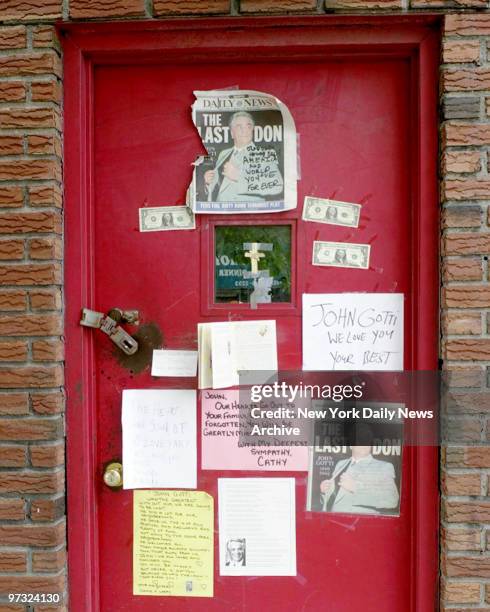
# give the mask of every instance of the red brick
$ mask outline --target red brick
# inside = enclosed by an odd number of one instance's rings
[[[490,411],[490,392],[461,392],[451,391],[447,396],[447,412],[471,415],[489,413]]]
[[[473,68],[471,69],[446,69],[442,74],[443,88],[445,92],[456,91],[478,91],[485,90],[490,88],[490,70],[483,68]]]
[[[355,10],[397,9],[402,9],[404,4],[399,0],[339,0],[341,1],[333,0],[325,0],[325,7],[327,10],[350,9]]]
[[[26,48],[26,26],[12,26],[10,27],[0,27],[0,48],[1,50]],[[1,7],[0,9],[0,15],[1,13]]]
[[[38,417],[36,418],[22,418],[10,419],[4,418],[0,419],[0,440],[55,440],[63,435],[63,424],[60,418],[52,419],[43,419]]]
[[[26,576],[0,576],[0,594],[17,593],[57,593],[62,594],[65,588],[65,579],[64,575],[50,576]]]
[[[483,270],[481,258],[446,258],[443,262],[443,281],[461,281],[482,280]]]
[[[47,311],[60,310],[62,305],[61,292],[57,289],[53,289],[51,290],[32,290],[30,293],[30,298],[31,308],[34,310]]]
[[[485,584],[485,603],[490,603],[490,584]]]
[[[490,98],[488,97],[486,97],[485,100],[485,105],[486,115],[489,116],[490,116]]]
[[[12,468],[25,467],[26,463],[26,446],[0,445],[0,467],[7,467]]]
[[[28,153],[32,155],[54,155],[61,157],[62,152],[60,139],[56,136],[52,135],[30,135],[27,137],[28,147]]]
[[[447,385],[452,388],[459,387],[479,387],[482,385],[484,373],[481,366],[459,366],[451,365],[449,361],[444,366],[444,380]]]
[[[155,16],[164,15],[189,14],[225,14],[230,12],[230,0],[153,0],[153,10]]]
[[[464,447],[456,447],[450,446],[441,448],[441,464],[448,468],[463,468],[467,467],[464,461]]]
[[[464,456],[464,462],[467,467],[478,468],[490,468],[490,446],[483,446],[481,447],[469,447],[465,449]]]
[[[0,136],[0,156],[15,155],[23,155],[23,140],[21,136]]]
[[[445,16],[445,27],[444,31],[445,35],[478,36],[490,35],[490,20],[488,14],[475,15],[473,14],[449,14]]]
[[[56,108],[50,107],[14,107],[0,110],[0,128],[7,129],[17,128],[21,129],[28,128],[53,128],[60,129],[60,115]]]
[[[0,82],[0,102],[17,102],[24,101],[26,97],[26,84],[20,81],[7,81],[3,82]]]
[[[443,63],[462,63],[477,62],[480,57],[480,40],[445,40],[443,43]]]
[[[32,521],[36,522],[51,521],[51,522],[57,520],[65,515],[65,500],[63,496],[52,499],[39,499],[33,500],[31,504],[30,517]]]
[[[447,255],[457,255],[490,254],[490,234],[482,233],[458,232],[456,233],[446,233],[443,238],[443,243],[446,256]]]
[[[46,47],[50,47],[59,48],[59,43],[56,32],[54,26],[50,25],[41,25],[33,27],[33,36],[32,34],[33,47],[37,48]]]
[[[478,339],[455,339],[447,341],[445,353],[447,359],[466,361],[490,360],[490,339]]]
[[[32,557],[32,568],[34,572],[56,572],[60,571],[64,568],[66,561],[66,551],[63,549],[55,551],[45,551],[33,552]]]
[[[23,499],[15,498],[10,499],[0,499],[0,520],[8,520],[10,521],[15,520],[19,521],[21,520],[25,520],[26,515],[25,508],[25,503]]]
[[[22,290],[10,290],[0,290],[0,311],[22,311],[26,309],[26,303],[27,293]]]
[[[33,361],[62,361],[64,358],[64,343],[60,340],[39,340],[32,343],[32,347]]]
[[[46,186],[29,187],[29,202],[31,206],[54,206],[60,208],[62,204],[62,194],[58,185],[50,185]]]
[[[26,361],[28,354],[27,349],[28,349],[26,341],[3,341],[3,339],[0,343],[0,361]]]
[[[470,527],[466,528],[446,527],[442,529],[442,541],[448,551],[481,551],[481,530]]]
[[[25,573],[27,570],[27,557],[26,553],[22,552],[7,551],[3,550],[0,554],[0,572],[19,573]]]
[[[18,264],[0,265],[0,284],[13,285],[45,285],[60,284],[62,279],[61,268],[59,263],[42,263],[38,264]],[[50,335],[57,335],[57,332],[54,332]]]
[[[41,604],[37,606],[35,606],[34,611],[35,612],[68,612],[68,608],[64,605],[60,603],[58,604]],[[460,611],[455,611],[458,612]]]
[[[12,186],[0,186],[0,207],[9,208],[15,208],[23,206],[23,191],[22,187]]]
[[[460,474],[446,473],[443,474],[442,483],[443,491],[444,495],[453,496],[481,496],[481,478],[479,473]]]
[[[443,314],[443,333],[446,335],[482,335],[482,320],[481,313],[477,312],[456,312],[450,311]]]
[[[448,179],[442,182],[442,195],[445,200],[476,200],[489,198],[490,190],[490,181],[469,179]]]
[[[62,393],[58,392],[52,392],[50,393],[37,393],[32,395],[32,406],[34,411],[39,414],[56,414],[64,412],[64,397]]]
[[[25,0],[2,0],[0,7],[0,20],[16,20],[20,19],[35,20],[42,18],[47,19],[51,19],[61,17],[62,4],[61,0],[42,0],[42,2],[28,2]]]
[[[479,443],[482,439],[482,424],[478,418],[463,418],[463,419],[453,416],[445,420],[444,436],[446,440],[451,443]]]
[[[4,315],[0,316],[0,335],[9,336],[25,336],[29,335],[36,336],[45,336],[60,335],[62,331],[62,320],[60,315],[54,314],[18,314],[14,315]]]
[[[460,151],[446,150],[443,155],[442,166],[443,173],[473,173],[478,172],[481,168],[481,154],[477,151]],[[462,210],[457,214],[461,215],[464,214],[464,210]],[[447,210],[451,213],[450,209]]]
[[[36,494],[51,494],[63,492],[64,478],[63,472],[21,471],[23,472],[3,472],[0,481],[0,492],[5,493]],[[19,542],[7,537],[10,532],[4,530],[5,526],[0,525],[0,540],[2,544],[19,545],[23,545]],[[38,544],[45,546],[53,546],[63,543],[60,541],[54,541],[44,544]],[[23,538],[23,544],[30,545],[27,541],[28,533],[24,536],[20,533],[20,537]],[[18,534],[19,530],[13,533]]]
[[[48,80],[44,81],[35,81],[31,83],[31,90],[32,100],[35,102],[51,101],[57,103],[61,102],[62,91],[60,82],[56,80]]]
[[[29,248],[28,252],[30,258],[36,260],[53,259],[62,260],[62,243],[60,238],[52,237],[47,238],[36,238],[29,241]]]
[[[20,604],[4,604],[0,603],[0,612],[25,612],[26,607]]]
[[[28,180],[43,179],[47,180],[52,179],[57,180],[61,180],[61,170],[60,161],[55,159],[43,159],[31,158],[29,159],[20,159],[4,161],[0,162],[0,180]]]
[[[444,306],[450,308],[483,308],[490,307],[490,286],[484,285],[468,284],[470,285],[462,285],[448,286],[443,289],[442,300]]]
[[[443,210],[442,225],[447,228],[460,227],[464,228],[467,227],[481,227],[482,211],[480,206],[470,205],[459,205],[453,206],[448,206]]]
[[[29,410],[29,399],[27,393],[2,393],[0,396],[0,415],[21,415],[28,414]]]
[[[484,8],[486,5],[486,0],[411,0],[410,4],[410,8],[419,9],[425,8],[428,9],[436,9],[445,8],[449,9],[460,8]]]
[[[70,0],[69,17],[75,19],[101,18],[118,17],[141,16],[145,15],[145,4],[144,0],[93,0],[89,3],[84,0]]]
[[[480,597],[481,585],[476,583],[450,582],[444,581],[442,588],[442,599],[444,603],[451,604],[465,604],[480,603]]]
[[[446,557],[444,561],[444,566],[445,572],[448,577],[455,577],[490,578],[490,557],[486,557],[480,556],[476,557],[462,556],[456,557]]]
[[[38,445],[30,447],[30,456],[33,467],[57,467],[63,465],[65,459],[64,448],[64,444],[62,442],[50,445]]]
[[[24,240],[20,239],[14,240],[0,240],[0,259],[5,261],[10,260],[16,260],[23,259],[24,253]]]
[[[448,146],[468,146],[470,145],[481,146],[490,144],[490,124],[465,123],[459,122],[457,123],[449,121],[443,125],[443,142]]]
[[[63,383],[63,368],[59,365],[54,366],[31,366],[10,368],[4,367],[0,367],[0,388],[33,388],[40,387],[44,388],[51,387],[60,387]]]
[[[0,56],[0,77],[15,76],[13,77],[44,75],[45,74],[61,76],[61,61],[57,53],[53,51],[47,51],[42,53],[21,53],[13,55]]]

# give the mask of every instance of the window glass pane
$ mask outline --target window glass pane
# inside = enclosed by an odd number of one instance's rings
[[[215,303],[250,303],[291,302],[291,225],[238,226],[240,225],[215,226]]]

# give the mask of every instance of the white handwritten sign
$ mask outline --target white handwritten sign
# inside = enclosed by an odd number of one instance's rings
[[[196,398],[196,392],[192,390],[174,390],[146,389],[144,390],[124,390],[122,401],[123,457],[123,480],[125,489],[142,488],[196,488],[197,484]]]
[[[357,293],[345,293],[341,294],[303,294],[303,371],[363,370],[403,371],[403,294]]]

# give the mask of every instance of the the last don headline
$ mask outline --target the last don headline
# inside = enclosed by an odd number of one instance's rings
[[[250,417],[254,419],[296,419],[300,418],[311,419],[377,419],[385,421],[391,421],[403,419],[431,419],[435,416],[432,410],[411,410],[402,405],[391,408],[387,406],[360,406],[345,408],[338,406],[325,406],[320,408],[296,407],[288,407],[270,400],[279,399],[291,403],[299,399],[317,399],[338,402],[352,400],[362,400],[364,392],[365,383],[357,385],[305,385],[301,383],[294,385],[277,382],[271,385],[253,385],[250,390],[250,398],[253,403],[250,409]],[[301,435],[301,430],[297,427],[280,427],[281,431],[277,431],[278,427],[274,426],[274,435]],[[270,428],[254,425],[249,435],[268,435]]]

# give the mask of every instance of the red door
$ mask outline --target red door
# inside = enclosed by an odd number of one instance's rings
[[[198,470],[198,489],[212,494],[217,508],[217,478],[224,476],[292,476],[296,478],[297,577],[220,577],[216,551],[214,599],[132,596],[132,491],[113,492],[102,483],[103,466],[121,455],[121,392],[127,388],[196,388],[196,380],[152,378],[144,361],[122,361],[108,338],[98,331],[79,328],[81,307],[107,312],[110,308],[137,309],[148,336],[161,334],[166,348],[196,349],[198,322],[272,317],[277,323],[279,369],[301,369],[301,294],[362,291],[405,294],[405,369],[436,368],[436,272],[435,124],[436,40],[427,24],[359,25],[348,30],[335,23],[297,20],[289,22],[246,22],[242,32],[228,32],[220,22],[180,23],[155,29],[114,27],[68,28],[66,48],[67,92],[67,304],[69,428],[69,506],[71,595],[73,610],[239,610],[372,611],[433,610],[435,596],[437,491],[436,453],[431,449],[407,449],[403,456],[401,517],[336,517],[305,511],[306,473],[220,472]],[[191,120],[192,91],[234,86],[277,95],[291,110],[300,138],[300,175],[297,210],[270,215],[198,216],[195,231],[139,233],[138,207],[182,204],[191,178],[191,163],[203,150]],[[292,243],[292,282],[290,303],[263,305],[259,311],[214,301],[214,235],[216,224],[289,224]],[[302,202],[305,194],[363,203],[363,218],[354,238],[349,229],[301,222]],[[371,263],[368,271],[320,268],[310,265],[314,239],[371,243]]]

